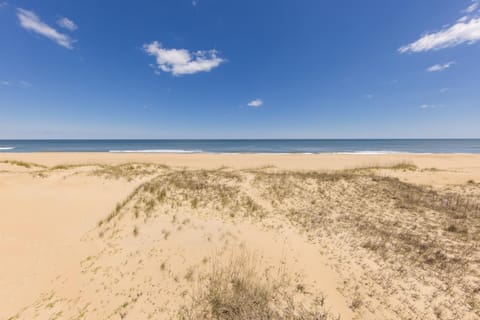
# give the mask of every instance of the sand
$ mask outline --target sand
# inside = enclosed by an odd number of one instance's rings
[[[17,160],[36,163],[48,166],[68,164],[86,164],[90,163],[103,164],[119,164],[133,162],[155,163],[178,167],[213,169],[225,166],[237,169],[256,168],[268,166],[274,166],[280,169],[297,170],[338,170],[369,166],[387,166],[401,162],[408,162],[413,163],[421,169],[438,169],[433,175],[426,170],[421,175],[417,173],[408,178],[414,183],[439,183],[448,184],[461,183],[469,179],[480,179],[480,155],[470,154],[340,154],[166,154],[144,153],[55,153],[0,153],[0,160]]]
[[[479,235],[480,155],[414,155],[410,154],[366,155],[329,154],[313,155],[114,154],[110,153],[1,153],[0,158],[0,319],[177,319],[185,309],[194,314],[200,309],[213,271],[228,264],[240,251],[253,258],[259,283],[282,283],[280,292],[271,293],[282,301],[292,300],[292,306],[275,305],[278,310],[292,310],[298,314],[324,301],[318,313],[343,319],[478,319],[480,315]]]

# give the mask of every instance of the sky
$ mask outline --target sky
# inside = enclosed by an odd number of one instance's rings
[[[40,1],[0,0],[0,139],[61,138],[131,139],[326,138],[480,138],[480,2],[469,0],[386,1],[382,0],[274,0],[189,0],[133,1],[88,0],[76,1],[44,0]]]

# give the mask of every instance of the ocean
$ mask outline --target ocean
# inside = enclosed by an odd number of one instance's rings
[[[160,153],[308,153],[341,153],[372,154],[405,153],[480,153],[480,139],[301,139],[290,140],[286,139],[260,139],[256,140],[0,140],[0,152],[110,152],[127,153],[131,152]]]

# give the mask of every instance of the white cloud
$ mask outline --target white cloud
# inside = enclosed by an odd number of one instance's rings
[[[430,104],[424,104],[420,105],[420,108],[423,109],[433,109],[438,108],[441,106]]]
[[[365,94],[364,97],[368,99],[373,99],[374,97],[374,95],[372,94]]]
[[[56,30],[43,22],[40,19],[34,12],[18,8],[17,11],[17,16],[20,22],[20,24],[24,29],[29,30],[46,37],[60,45],[64,47],[69,49],[73,49],[73,44],[74,40],[67,35],[61,33]]]
[[[456,46],[465,43],[472,44],[480,40],[480,18],[463,18],[452,26],[444,28],[438,32],[428,33],[424,35],[416,41],[400,48],[399,47],[399,52],[403,53],[410,52],[419,52],[442,49]]]
[[[468,13],[472,13],[478,9],[479,7],[479,2],[475,0],[473,0],[470,6],[465,9],[464,12]]]
[[[197,6],[197,5],[199,2],[199,0],[192,0],[192,4],[193,6]]]
[[[263,105],[263,101],[260,99],[256,99],[251,101],[248,103],[248,106],[252,107],[256,107],[257,108]]]
[[[444,64],[436,64],[426,69],[427,72],[437,72],[445,70],[449,68],[456,63],[453,61],[451,61]]]
[[[10,84],[10,81],[4,80],[0,82],[1,85],[4,86],[10,86],[11,82]]]
[[[176,76],[187,74],[192,74],[200,72],[207,72],[217,67],[226,60],[218,57],[218,52],[215,50],[201,51],[190,52],[185,49],[165,49],[157,40],[149,44],[145,44],[143,47],[146,53],[156,58],[157,68],[156,70],[160,70],[164,72],[169,72]]]
[[[78,27],[73,21],[65,17],[64,17],[57,20],[57,24],[62,27],[71,31],[74,31],[79,28]]]

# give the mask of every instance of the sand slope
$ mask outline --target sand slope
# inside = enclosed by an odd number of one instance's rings
[[[0,170],[0,202],[2,206],[0,232],[0,258],[2,262],[0,277],[0,319],[126,319],[223,318],[213,313],[221,306],[224,313],[270,312],[274,318],[299,319],[387,319],[477,319],[480,315],[479,237],[480,233],[480,185],[474,181],[476,170],[472,161],[463,159],[470,166],[433,169],[405,163],[389,168],[382,165],[376,167],[334,172],[286,171],[273,167],[254,169],[229,168],[207,169],[168,167],[157,163],[108,165],[109,154],[101,165],[43,167],[19,163],[2,163]],[[232,287],[218,285],[231,281],[232,274],[240,275],[243,291],[228,301]],[[257,297],[256,307],[244,311],[232,302],[236,299],[247,305],[252,296]],[[223,299],[213,306],[211,297],[220,292]]]

